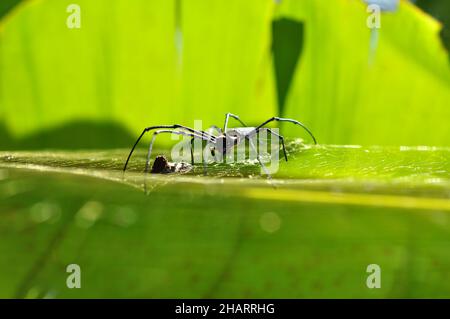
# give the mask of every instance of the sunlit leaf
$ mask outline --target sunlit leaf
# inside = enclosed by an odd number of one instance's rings
[[[215,2],[193,1],[78,1],[81,11],[81,29],[69,29],[66,25],[68,0],[50,0],[27,3],[1,25],[0,42],[0,119],[13,139],[22,136],[75,121],[110,122],[127,127],[133,135],[148,125],[182,123],[192,126],[194,119],[202,119],[205,126],[223,123],[225,112],[236,112],[256,123],[276,113],[276,106],[273,87],[266,74],[270,71],[270,32],[273,3],[269,1],[225,1]]]
[[[290,145],[290,162],[280,162],[280,170],[271,183],[264,177],[259,177],[259,165],[244,164],[233,167],[209,166],[208,177],[203,176],[201,166],[189,174],[147,175],[141,173],[145,156],[140,153],[135,157],[130,171],[124,175],[121,171],[125,150],[94,152],[0,152],[0,230],[2,234],[0,267],[1,297],[55,298],[74,297],[177,297],[292,297],[361,297],[449,297],[449,286],[447,278],[450,261],[448,242],[450,201],[449,150],[433,148],[376,148],[323,146],[312,148]],[[366,266],[373,263],[380,264],[383,272],[383,289],[366,289]],[[67,289],[65,267],[73,263],[80,265],[82,273],[82,289]]]
[[[346,143],[396,145],[449,145],[450,127],[447,122],[450,117],[450,70],[446,52],[439,38],[440,24],[407,1],[401,1],[398,12],[382,14],[375,60],[371,66],[369,62],[369,52],[370,30],[365,23],[369,15],[362,0],[342,0],[322,1],[306,0],[302,1],[283,1],[278,15],[303,22],[305,26],[305,40],[303,57],[297,68],[284,115],[301,119],[313,129],[320,141],[330,143]],[[291,135],[298,133],[286,125]]]

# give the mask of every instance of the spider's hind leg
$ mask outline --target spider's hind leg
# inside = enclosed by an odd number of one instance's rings
[[[192,136],[197,135],[197,137],[201,136],[200,138],[204,139],[205,140],[214,140],[215,138],[214,136],[204,131],[201,131],[193,129],[183,125],[175,124],[173,125],[165,125],[151,126],[144,129],[136,141],[131,150],[126,160],[123,170],[125,172],[126,169],[132,155],[136,147],[143,136],[148,132],[155,129],[176,130],[176,129],[180,130],[184,130]]]
[[[302,127],[310,136],[315,144],[317,144],[317,141],[315,137],[311,131],[302,123],[298,121],[293,119],[276,117],[272,117],[261,124],[255,128],[255,131],[257,131],[269,123],[274,121],[281,122],[287,122],[295,124]]]
[[[159,130],[153,133],[153,136],[149,146],[146,163],[145,169],[145,173],[147,173],[149,169],[150,163],[151,154],[154,141],[155,141],[157,135],[161,133],[169,133],[186,136],[190,136],[192,139],[197,138],[198,138],[209,142],[213,140],[209,137],[205,135],[201,134],[201,135],[193,133],[189,133],[187,132],[167,129],[165,130]]]

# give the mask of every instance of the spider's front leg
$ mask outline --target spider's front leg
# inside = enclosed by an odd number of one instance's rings
[[[305,130],[306,130],[313,140],[314,144],[317,144],[317,141],[315,137],[311,131],[302,123],[298,121],[293,119],[276,117],[272,117],[261,124],[255,128],[255,131],[257,131],[269,123],[275,121],[283,122],[287,122],[295,124],[300,126]]]
[[[279,138],[280,142],[281,141],[283,152],[285,159],[286,163],[288,160],[286,150],[285,148],[284,137],[275,132],[271,129],[267,128],[261,128],[256,130],[256,133],[258,133],[262,130],[266,130],[273,135]]]

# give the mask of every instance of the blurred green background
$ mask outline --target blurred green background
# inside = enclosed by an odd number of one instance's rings
[[[0,0],[0,242],[0,298],[134,297],[327,298],[388,298],[450,298],[450,133],[449,2],[445,0],[401,1],[396,12],[382,12],[380,30],[369,30],[367,6],[362,0],[129,0],[29,0]],[[254,165],[212,165],[206,177],[200,164],[187,175],[143,176],[145,153],[139,148],[130,165],[130,172],[122,176],[121,169],[129,148],[145,126],[177,123],[193,126],[195,120],[203,120],[203,126],[222,125],[226,111],[239,114],[247,124],[256,125],[273,116],[293,117],[307,124],[321,144],[313,147],[303,132],[287,124],[280,127],[288,141],[289,162],[280,162],[280,170],[273,176],[274,188]],[[78,263],[82,270],[82,289],[70,289],[65,285],[67,264]],[[382,289],[368,289],[366,267],[374,262],[382,268]],[[66,26],[71,2],[81,7],[81,29],[71,29]],[[169,138],[159,140],[155,153],[169,155]],[[304,138],[306,145],[293,139]]]
[[[0,145],[3,149],[55,147],[63,148],[127,146],[144,126],[179,123],[193,126],[194,119],[203,119],[205,127],[214,124],[221,125],[226,112],[235,112],[249,123],[255,125],[274,115],[297,118],[312,128],[322,143],[381,145],[426,145],[449,146],[449,89],[450,73],[448,55],[440,35],[440,23],[407,1],[402,1],[396,13],[383,13],[374,62],[369,64],[371,32],[366,25],[367,16],[366,5],[361,0],[221,1],[77,1],[81,9],[81,29],[66,28],[67,8],[71,0],[22,1],[3,1],[3,17],[0,23],[0,129],[3,136]],[[448,3],[444,1],[420,1],[419,5],[447,22]],[[286,134],[299,134],[286,125]]]

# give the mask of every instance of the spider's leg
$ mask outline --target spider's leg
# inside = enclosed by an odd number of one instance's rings
[[[237,115],[230,113],[226,113],[224,127],[223,131],[225,134],[227,129],[229,118],[231,117],[237,120],[238,121],[245,127],[247,126]]]
[[[211,141],[208,141],[205,147],[202,151],[202,155],[203,171],[203,175],[206,176],[207,174],[207,165],[211,155],[211,144],[214,145],[215,145],[215,143],[212,139]]]
[[[207,174],[207,162],[203,160],[203,173],[205,177]]]
[[[167,130],[159,130],[154,132],[153,135],[151,142],[149,146],[146,163],[145,170],[146,174],[148,172],[150,161],[153,144],[156,138],[156,136],[162,133],[169,133],[186,136],[189,136],[193,138],[199,138],[203,140],[210,141],[211,141],[211,139],[203,135],[198,135],[194,133],[190,133],[182,131],[178,131],[166,129]]]
[[[212,138],[215,139],[215,136],[210,133],[213,130],[217,130],[215,131],[221,135],[222,133],[222,129],[215,125],[211,125],[206,131],[208,133],[209,133]],[[194,138],[192,138],[191,141],[191,160],[192,166],[194,163],[194,159],[193,144]]]
[[[134,150],[141,139],[148,130],[145,128],[136,141],[131,150],[128,156],[124,166],[123,171],[125,171],[127,167],[129,161]]]
[[[275,132],[271,129],[267,128],[261,128],[255,131],[258,133],[260,130],[265,129],[273,135],[277,137],[278,137],[281,142],[284,156],[286,161],[288,161],[287,154],[285,148],[284,137]]]
[[[209,138],[215,138],[213,135],[205,131],[201,130],[196,130],[186,126],[178,124],[174,124],[176,125],[172,125],[172,127],[168,127],[168,128],[179,129],[185,130],[191,133],[193,133],[199,135],[204,135],[208,137]]]
[[[264,171],[270,180],[272,177],[267,169],[263,163],[260,158],[260,156],[252,140],[246,136],[245,138],[249,141],[249,144],[252,149],[256,152],[257,158],[258,161]]]
[[[194,156],[193,149],[194,137],[192,137],[190,143],[190,148],[191,160],[191,164],[194,165]]]
[[[145,169],[145,173],[147,173],[149,168],[149,166],[151,155],[153,144],[156,138],[156,137],[159,133],[158,132],[160,131],[156,131],[153,135],[152,138],[151,142],[150,142],[148,151],[146,161]]]
[[[273,121],[288,122],[298,125],[305,129],[312,138],[314,142],[314,144],[318,144],[317,143],[316,139],[312,133],[305,125],[298,121],[293,119],[284,118],[276,117],[272,117],[261,124],[255,128],[255,131],[257,131],[269,123]]]
[[[124,166],[123,171],[125,171],[127,167],[129,161],[136,147],[141,139],[144,135],[146,133],[152,130],[157,129],[180,129],[188,131],[188,132],[200,135],[204,135],[208,137],[209,138],[214,139],[216,138],[212,135],[204,131],[201,131],[195,130],[186,126],[175,124],[173,125],[165,125],[153,126],[145,128],[134,144],[128,156]]]

